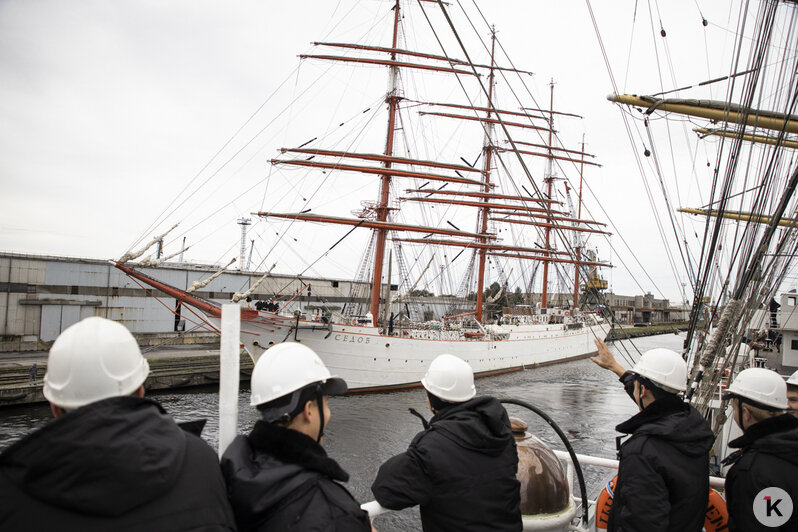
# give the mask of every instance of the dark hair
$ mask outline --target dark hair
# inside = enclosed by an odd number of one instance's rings
[[[273,421],[276,422],[288,423],[296,417],[304,408],[307,402],[312,400],[316,397],[316,393],[319,386],[318,382],[301,389],[269,402],[257,405],[257,410],[262,413],[269,412],[282,407],[286,407],[290,405],[296,394],[299,394],[299,399],[293,410],[284,414],[280,419]]]
[[[452,406],[456,405],[458,403],[453,403],[442,399],[427,391],[427,394],[430,404],[434,410],[439,411]]]
[[[782,412],[786,410],[786,409],[763,404],[749,398],[738,395],[732,395],[732,398],[737,399],[741,405],[744,404],[764,411],[771,412]]]
[[[637,380],[650,391],[653,396],[655,400],[659,400],[669,396],[676,396],[680,392],[669,392],[663,389],[649,379],[641,376],[637,376]]]

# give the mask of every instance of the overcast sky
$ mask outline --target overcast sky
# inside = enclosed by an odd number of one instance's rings
[[[253,133],[268,126],[284,101],[272,95],[282,83],[288,99],[301,91],[296,82],[316,78],[297,75],[298,53],[309,52],[313,40],[341,41],[347,38],[388,46],[387,38],[370,32],[391,15],[388,0],[322,0],[262,1],[1,0],[0,15],[0,251],[111,259],[156,233],[150,225],[196,175],[211,176],[214,166],[202,173],[205,164],[265,101],[266,105],[247,126]],[[635,263],[617,234],[603,252],[618,267],[604,273],[618,293],[652,292],[677,300],[679,282],[667,265],[633,154],[643,149],[643,138],[632,148],[618,108],[605,99],[613,89],[585,1],[476,0],[519,66],[534,72],[529,85],[542,103],[548,100],[548,81],[555,79],[557,108],[585,116],[575,127],[575,139],[585,133],[589,151],[604,165],[585,174],[595,197],[586,192],[586,205],[593,219],[610,219],[654,280],[649,280],[636,265],[627,273],[622,265]],[[736,16],[727,2],[700,0],[649,2],[595,0],[592,4],[607,56],[620,89],[645,95],[727,74]],[[231,203],[227,218],[215,228],[215,240],[189,232],[190,217],[183,215],[181,230],[199,245],[186,254],[190,260],[216,262],[237,255],[238,228],[233,221],[262,205],[281,211],[279,198],[264,192],[270,171],[267,161],[283,143],[301,144],[298,120],[288,127],[245,146],[244,139],[228,147],[222,160],[243,148],[226,177],[195,201],[211,211],[215,197]],[[680,196],[682,206],[700,207],[699,177],[687,169]],[[345,113],[339,100],[325,100],[325,85],[312,102],[339,113],[325,120],[337,120]],[[697,151],[676,153],[707,160],[715,157],[691,137],[687,142]],[[223,194],[234,188],[241,192],[251,188],[256,201],[230,199]],[[341,277],[347,272],[331,271],[320,273]],[[469,0],[462,5],[474,13],[474,4]],[[374,72],[385,79],[383,68]]]

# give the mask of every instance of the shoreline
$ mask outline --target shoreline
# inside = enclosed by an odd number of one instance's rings
[[[174,391],[186,388],[219,385],[219,348],[217,344],[204,344],[168,345],[147,348],[142,346],[142,353],[147,359],[150,366],[150,373],[144,384],[146,391]],[[46,371],[48,351],[26,352],[0,352],[0,408],[41,403],[47,403],[42,393],[43,382],[42,378]],[[240,359],[240,382],[248,382],[253,368],[252,360],[245,352]],[[30,369],[33,363],[37,364],[38,379],[31,381]]]
[[[205,386],[217,386],[219,381],[219,343],[142,346],[142,353],[147,359],[150,365],[150,374],[145,382],[145,388],[149,391],[175,391]],[[48,351],[9,351],[0,353],[0,408],[45,403],[47,402],[42,393],[42,378],[46,370]],[[627,327],[621,330],[613,329],[607,337],[607,342],[670,333],[677,334],[686,328],[686,323],[637,327]],[[251,358],[243,352],[240,359],[240,382],[248,382],[253,368]],[[31,382],[30,369],[35,362],[37,366],[37,379]]]

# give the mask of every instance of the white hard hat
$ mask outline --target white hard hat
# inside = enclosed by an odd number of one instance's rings
[[[69,327],[60,334],[50,349],[46,374],[44,378],[43,394],[48,401],[61,408],[74,409],[105,398],[129,395],[136,391],[145,381],[149,372],[148,362],[143,357],[136,341],[127,328],[116,322],[98,317],[89,317]]]
[[[796,371],[787,379],[786,384],[791,385],[798,386],[798,371]]]
[[[741,371],[727,389],[723,397],[735,396],[747,399],[756,403],[772,409],[786,409],[788,405],[787,398],[787,385],[781,376],[774,371],[763,368],[751,368]]]
[[[342,379],[331,375],[328,369],[313,350],[302,344],[294,342],[284,342],[271,347],[260,356],[251,374],[251,405],[255,406],[265,404],[298,391],[314,383],[321,383],[323,395],[339,395],[347,392],[346,382]],[[298,405],[288,404],[280,407],[284,412],[270,416],[277,420],[284,413],[290,413]],[[299,393],[295,396],[293,403],[299,400]]]
[[[674,351],[663,348],[655,348],[644,353],[632,369],[631,372],[647,379],[667,392],[675,393],[685,391],[687,387],[687,367],[685,362],[679,354]]]
[[[470,400],[476,395],[473,372],[471,366],[461,358],[450,354],[441,354],[432,361],[425,376],[421,381],[422,384],[427,391],[445,401],[458,403]]]

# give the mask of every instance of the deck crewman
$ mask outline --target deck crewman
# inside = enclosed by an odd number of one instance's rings
[[[726,476],[725,493],[729,515],[729,528],[730,532],[787,531],[798,531],[798,425],[798,419],[785,412],[787,405],[787,386],[782,377],[775,372],[764,368],[749,368],[740,372],[728,388],[726,396],[730,398],[735,422],[743,431],[743,436],[729,442],[729,447],[739,449],[724,460],[724,465],[732,464]]]
[[[286,342],[270,348],[258,359],[251,377],[251,404],[257,407],[261,417],[248,436],[237,436],[222,456],[222,467],[239,531],[279,532],[288,531],[368,532],[373,531],[367,514],[343,485],[349,477],[339,464],[327,455],[321,444],[325,427],[331,416],[327,396],[344,394],[347,390],[345,380],[332,376],[315,352],[300,343]]]
[[[423,431],[416,435],[406,451],[387,460],[380,468],[372,487],[377,502],[385,508],[397,510],[419,505],[423,532],[457,531],[461,532],[520,531],[522,527],[520,508],[520,484],[516,477],[518,466],[518,455],[507,412],[497,399],[486,396],[476,397],[472,367],[465,361],[451,354],[442,354],[432,361],[422,383],[427,392],[428,404],[434,415]]]
[[[703,528],[709,493],[709,453],[715,438],[706,421],[697,410],[683,401],[679,394],[686,390],[687,376],[686,364],[679,354],[667,349],[655,349],[645,352],[630,372],[616,361],[605,342],[597,338],[598,356],[590,359],[598,365],[615,373],[641,411],[617,426],[616,430],[630,436],[619,448],[619,468],[607,530],[612,531],[645,531],[700,532]]]
[[[215,452],[198,437],[181,429],[157,402],[144,398],[143,384],[150,369],[131,333],[121,324],[98,317],[89,317],[66,329],[56,340],[50,350],[43,391],[55,419],[7,448],[0,456],[0,530],[79,530],[83,532],[118,530],[177,531],[227,531],[235,529],[234,519],[226,497],[225,487]]]

